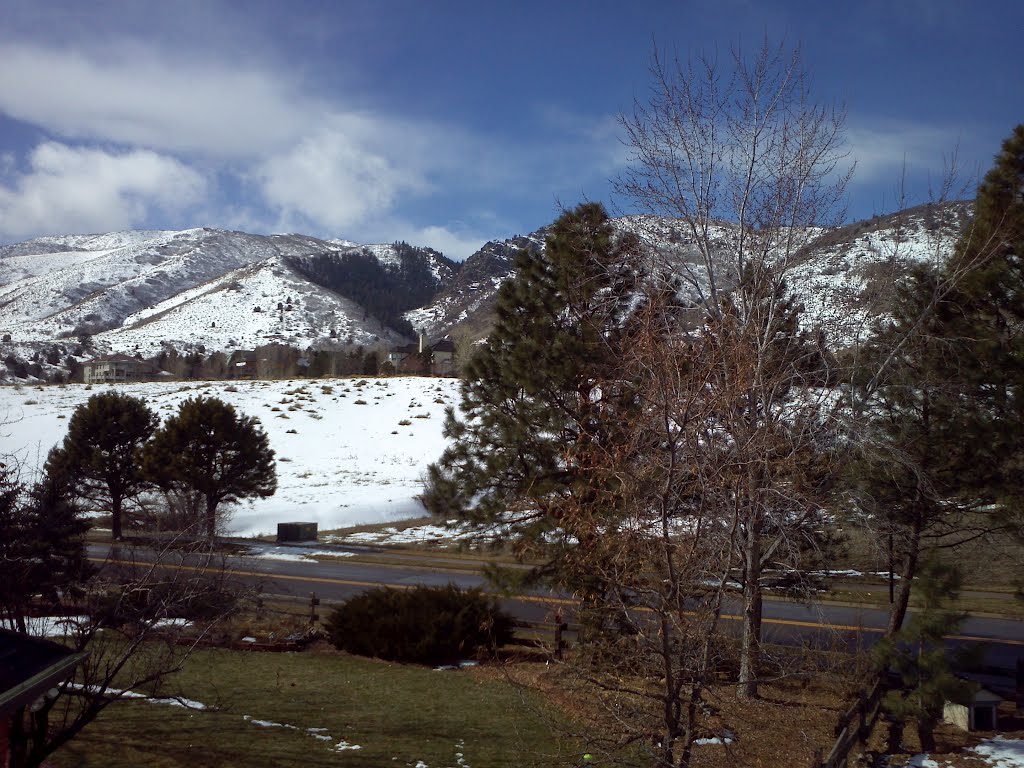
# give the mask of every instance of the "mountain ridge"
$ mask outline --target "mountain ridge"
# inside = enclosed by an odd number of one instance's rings
[[[5,360],[77,357],[113,352],[151,356],[170,349],[183,353],[197,349],[229,352],[277,342],[302,349],[353,346],[386,348],[408,340],[414,330],[433,338],[454,337],[471,342],[486,335],[499,286],[512,272],[516,251],[542,249],[549,225],[528,234],[490,241],[459,265],[434,249],[402,243],[362,245],[296,234],[259,235],[204,227],[181,230],[150,230],[44,237],[0,247],[0,347]],[[788,287],[806,307],[807,323],[821,327],[835,346],[853,344],[884,310],[888,289],[913,263],[937,260],[951,250],[970,215],[969,201],[923,206],[826,230],[803,232],[807,242],[787,269]],[[612,220],[618,230],[632,232],[648,244],[660,267],[683,275],[699,256],[682,222],[661,217],[629,216]],[[724,223],[714,232],[720,252],[727,255],[737,230]]]

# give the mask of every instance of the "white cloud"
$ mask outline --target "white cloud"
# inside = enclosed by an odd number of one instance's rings
[[[324,107],[300,96],[296,84],[279,74],[233,62],[212,62],[129,43],[116,43],[97,53],[27,44],[0,44],[0,71],[18,73],[18,77],[0,77],[0,112],[67,138],[109,141],[164,150],[197,152],[230,157],[244,156],[269,151],[295,141],[308,123]]]
[[[374,113],[354,108],[342,94],[319,91],[295,69],[237,55],[202,53],[114,38],[101,48],[91,43],[60,47],[27,42],[0,43],[0,71],[17,72],[19,77],[0,78],[0,112],[58,137],[68,154],[72,145],[85,157],[112,156],[110,146],[134,149],[108,168],[103,193],[72,200],[82,181],[69,169],[37,168],[37,157],[27,160],[33,170],[3,193],[4,233],[39,232],[29,221],[55,232],[58,227],[103,226],[74,222],[139,221],[159,198],[134,190],[130,173],[121,185],[109,174],[129,172],[128,158],[161,158],[184,178],[189,167],[204,167],[208,176],[227,182],[210,190],[210,219],[192,224],[245,226],[255,229],[301,229],[335,237],[382,230],[385,224],[400,225],[391,238],[422,234],[455,258],[470,254],[482,239],[444,225],[424,229],[407,223],[428,218],[410,211],[428,192],[452,200],[507,199],[525,195],[582,196],[586,191],[573,185],[584,167],[591,178],[606,177],[621,164],[623,150],[612,134],[613,120],[577,117],[557,110],[543,120],[550,136],[539,146],[502,135],[464,128],[439,119],[411,120],[394,113]],[[61,202],[62,217],[45,214],[33,200],[13,201],[13,192]],[[242,197],[232,195],[236,181],[241,181]],[[102,204],[113,206],[105,217],[98,214]],[[466,216],[464,211],[452,210],[447,216]],[[86,147],[106,147],[91,155]]]
[[[137,150],[118,153],[98,149],[76,148],[52,141],[39,144],[29,155],[29,171],[15,177],[12,186],[0,186],[0,235],[7,237],[23,237],[43,233],[85,232],[122,229],[143,224],[154,209],[175,212],[201,201],[205,193],[205,180],[197,172],[175,159],[147,150]]]
[[[935,126],[901,121],[876,119],[871,121],[871,127],[864,125],[851,125],[847,132],[847,140],[850,150],[850,158],[857,162],[856,181],[892,180],[897,183],[904,165],[910,172],[932,169],[957,148],[958,137],[955,132]]]
[[[385,219],[406,196],[426,191],[428,175],[464,168],[468,159],[458,151],[460,133],[431,123],[416,124],[389,116],[360,113],[312,95],[285,73],[249,67],[234,61],[212,61],[173,56],[169,51],[121,42],[104,51],[60,50],[33,45],[0,45],[0,70],[24,73],[24,77],[0,79],[0,111],[77,142],[110,142],[210,160],[251,182],[270,213],[272,229],[308,227],[335,234],[371,219]],[[255,222],[264,217],[235,208],[235,218]]]
[[[432,225],[424,227],[414,227],[405,229],[400,226],[396,227],[398,234],[394,239],[402,239],[408,242],[436,249],[440,251],[449,258],[459,261],[463,261],[494,237],[481,234],[457,230],[442,226]]]
[[[260,164],[253,174],[268,205],[279,210],[284,227],[289,227],[306,220],[318,226],[338,231],[363,223],[369,217],[378,217],[392,208],[400,194],[427,190],[428,184],[422,171],[410,164],[400,165],[381,148],[376,148],[366,135],[374,129],[373,121],[357,118],[334,118],[329,125],[313,135],[305,137],[287,151]]]

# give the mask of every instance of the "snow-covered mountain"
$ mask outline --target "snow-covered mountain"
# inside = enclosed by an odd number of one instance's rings
[[[833,229],[808,229],[793,233],[800,245],[784,269],[788,288],[805,308],[804,321],[825,331],[828,342],[835,347],[847,346],[863,336],[874,319],[885,313],[894,283],[917,262],[937,263],[951,252],[972,211],[967,201],[922,206]],[[450,286],[430,304],[405,314],[415,327],[423,328],[433,337],[451,333],[460,327],[472,339],[485,334],[496,300],[497,288],[512,272],[516,250],[543,248],[548,227],[526,236],[519,236],[503,241],[490,242],[466,261]],[[679,276],[684,299],[696,302],[707,288],[706,268],[685,222],[654,216],[626,216],[615,220],[617,230],[630,232],[641,239],[656,271]],[[712,228],[711,245],[722,260],[716,275],[721,287],[731,288],[738,276],[726,267],[740,235],[737,226],[723,223]]]
[[[432,338],[450,335],[455,328],[464,327],[471,337],[480,337],[484,335],[494,308],[498,287],[513,273],[515,254],[521,250],[539,251],[544,247],[548,226],[526,236],[518,235],[503,241],[490,241],[467,259],[446,289],[427,305],[406,312],[405,316],[414,327],[423,331]]]
[[[393,265],[401,260],[394,245],[357,246],[347,241],[327,241],[300,235],[263,236],[205,228],[181,231],[125,232],[102,235],[46,237],[0,248],[0,331],[20,350],[90,334],[96,351],[155,354],[169,345],[181,350],[200,344],[210,350],[227,350],[277,342],[306,347],[325,337],[352,344],[394,343],[405,337],[339,290],[322,286],[296,267],[339,254],[361,253],[378,262],[385,277],[396,269]],[[435,252],[407,247],[434,285],[429,297],[453,276],[449,262]]]
[[[527,235],[489,242],[459,266],[428,248],[405,245],[363,245],[298,235],[264,236],[205,228],[180,231],[142,231],[46,237],[0,248],[0,353],[26,360],[60,344],[61,360],[85,333],[93,338],[93,354],[110,351],[151,356],[166,348],[218,350],[249,349],[275,342],[304,348],[328,344],[389,345],[409,339],[413,327],[436,339],[448,335],[479,339],[489,327],[498,287],[511,274],[518,249],[543,249],[547,227]],[[844,346],[863,334],[871,320],[883,312],[893,284],[914,262],[938,260],[950,252],[971,211],[967,202],[926,206],[829,230],[809,230],[798,233],[805,245],[788,267],[787,284],[806,308],[806,323],[822,327],[833,346]],[[617,218],[616,227],[639,235],[664,270],[699,275],[698,253],[683,222],[648,216]],[[738,236],[735,226],[723,224],[715,230],[714,238],[726,255]]]

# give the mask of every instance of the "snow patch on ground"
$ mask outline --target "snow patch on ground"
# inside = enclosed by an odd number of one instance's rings
[[[337,543],[362,544],[395,544],[454,543],[480,539],[481,534],[466,528],[444,526],[432,524],[401,528],[391,526],[377,530],[325,537],[325,541]],[[450,521],[449,525],[454,526],[454,521]]]
[[[203,703],[179,696],[171,697],[154,697],[132,691],[107,687],[103,692],[110,697],[116,697],[124,699],[134,699],[143,700],[148,703],[181,707],[201,711],[206,710],[207,706]],[[101,689],[97,686],[84,686],[74,683],[67,685],[69,689],[82,690],[92,693],[100,693]]]
[[[728,745],[735,742],[735,735],[731,730],[726,730],[722,736],[718,737],[707,737],[694,739],[693,744],[697,746],[718,745]]]
[[[425,514],[418,498],[427,466],[438,459],[446,444],[442,431],[445,407],[458,404],[458,380],[423,377],[400,377],[380,379],[335,379],[228,382],[163,382],[121,385],[116,390],[143,399],[163,418],[175,412],[179,403],[192,396],[217,397],[236,407],[243,414],[259,418],[277,458],[278,490],[273,497],[244,502],[229,510],[224,532],[241,536],[273,534],[278,522],[317,522],[321,531],[404,520]],[[0,439],[5,453],[21,466],[21,477],[28,482],[40,470],[50,449],[64,438],[72,412],[93,394],[104,391],[104,386],[71,385],[39,387],[0,387]]]
[[[77,633],[91,625],[92,619],[87,616],[48,616],[44,617],[29,617],[25,619],[28,634],[38,637],[63,637]]]
[[[1000,734],[990,739],[986,739],[978,745],[969,750],[985,758],[993,768],[1024,768],[1024,740],[1006,738]]]
[[[253,718],[251,715],[243,715],[243,719],[253,725],[258,727],[271,728],[280,728],[288,730],[301,731],[314,738],[321,741],[328,741],[333,742],[334,738],[327,733],[328,729],[324,728],[303,728],[294,725]],[[360,745],[350,743],[343,739],[333,746],[334,751],[342,751],[357,750],[362,749]]]
[[[1024,768],[1024,740],[1011,738],[1001,735],[997,735],[991,738],[981,741],[978,745],[969,748],[964,751],[970,755],[972,765],[987,766],[991,768]],[[947,761],[939,762],[930,755],[922,753],[913,756],[906,764],[907,768],[944,768],[953,764]],[[983,761],[978,764],[977,760]]]
[[[310,549],[299,549],[290,546],[282,547],[267,545],[257,545],[248,547],[246,556],[255,558],[295,562],[314,562],[317,557],[350,557],[356,553],[340,550]]]

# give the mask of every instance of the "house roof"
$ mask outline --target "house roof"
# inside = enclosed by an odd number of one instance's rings
[[[71,649],[53,642],[6,630],[0,630],[0,715],[4,715],[37,699],[42,693],[70,676],[75,668],[88,654],[75,652]]]
[[[432,345],[432,350],[435,352],[449,352],[454,353],[455,349],[455,345],[452,340],[445,338]]]
[[[998,704],[1005,700],[1002,696],[985,686],[981,686],[978,691],[974,694],[972,701],[977,704],[982,703],[986,704],[991,703]]]
[[[972,704],[997,704],[1005,700],[1014,698],[1014,683],[1012,677],[1007,677],[1002,674],[986,674],[982,672],[968,671],[959,673],[957,677],[975,684],[978,688],[971,701]]]
[[[110,354],[91,359],[85,362],[84,365],[91,365],[99,363],[111,362],[118,363],[131,363],[137,365],[155,368],[153,364],[147,361],[138,358],[123,354]]]

